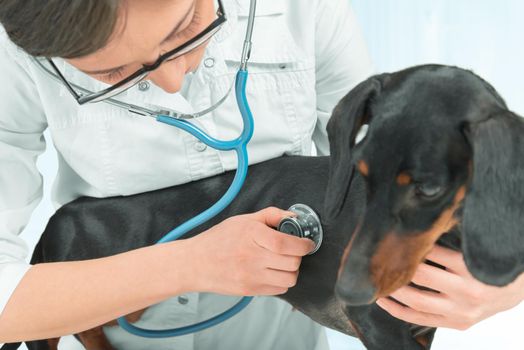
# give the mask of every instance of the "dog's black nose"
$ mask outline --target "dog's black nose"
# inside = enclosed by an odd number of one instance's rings
[[[355,276],[342,276],[337,282],[335,288],[335,294],[339,300],[349,305],[365,305],[370,304],[375,301],[376,290],[370,282],[370,281],[365,278],[359,278]]]

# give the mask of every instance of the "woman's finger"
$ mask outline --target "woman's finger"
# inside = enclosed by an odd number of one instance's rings
[[[272,229],[268,227],[260,228],[260,234],[254,235],[255,242],[260,246],[267,249],[272,252],[283,255],[298,256],[302,256],[306,255],[314,249],[314,244],[309,238],[302,238],[280,232]]]
[[[298,276],[298,272],[294,272],[282,271],[270,269],[265,269],[261,274],[261,281],[266,285],[282,288],[290,288],[295,286]]]
[[[436,327],[441,326],[444,322],[443,317],[439,315],[429,314],[422,312],[414,310],[406,306],[401,305],[394,301],[387,298],[382,298],[377,300],[376,304],[394,317],[414,324],[432,327]]]
[[[390,296],[410,308],[420,312],[431,314],[442,315],[449,314],[451,311],[451,305],[447,299],[440,294],[436,292],[422,290],[411,286],[405,286],[392,293]]]
[[[268,207],[257,212],[250,214],[246,214],[254,217],[258,221],[268,226],[273,227],[277,227],[281,220],[286,217],[293,216],[297,215],[292,212],[288,211],[275,207]]]
[[[436,244],[426,257],[426,259],[434,262],[445,267],[450,270],[460,275],[463,275],[468,272],[467,268],[464,262],[464,259],[462,253],[437,245]]]
[[[448,295],[456,292],[460,285],[462,285],[462,278],[451,271],[445,270],[422,262],[417,268],[413,276],[411,281],[416,284]]]
[[[273,253],[267,250],[266,258],[264,259],[266,267],[271,269],[283,271],[293,272],[298,271],[301,263],[301,257],[297,256],[282,255]]]

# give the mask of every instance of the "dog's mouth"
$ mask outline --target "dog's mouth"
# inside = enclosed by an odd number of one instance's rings
[[[429,234],[407,239],[400,237],[394,233],[390,233],[384,240],[379,247],[376,254],[370,259],[366,268],[357,267],[354,259],[349,258],[346,266],[342,270],[336,285],[336,295],[345,303],[351,305],[360,305],[371,304],[379,298],[388,296],[399,288],[410,282],[418,266],[422,262],[442,233],[431,236]]]
[[[390,295],[394,291],[410,282],[418,266],[429,252],[440,235],[421,235],[407,239],[393,233],[389,233],[379,246],[375,255],[366,262],[357,262],[349,256],[347,262],[340,275],[336,285],[336,294],[345,303],[351,305],[363,305],[373,303],[376,299]]]
[[[370,267],[371,282],[375,289],[374,297],[372,301],[389,295],[399,288],[409,283],[414,275],[417,268],[424,260],[440,236],[446,232],[439,231],[435,232],[429,232],[412,237],[407,238],[401,237],[393,233],[388,235],[380,246],[378,252],[371,260],[371,269]]]
[[[346,248],[339,272],[335,290],[338,297],[344,302],[351,305],[361,305],[373,303],[377,298],[388,296],[396,290],[410,282],[417,268],[424,260],[439,238],[458,224],[455,214],[465,194],[465,188],[461,188],[456,194],[452,203],[438,218],[428,230],[421,232],[406,234],[399,234],[393,231],[386,234],[374,235],[366,231],[367,226],[363,223],[362,230],[357,230]],[[382,237],[378,243],[371,242],[371,237]]]

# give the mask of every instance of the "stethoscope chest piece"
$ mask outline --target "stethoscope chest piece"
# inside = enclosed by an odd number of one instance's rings
[[[288,209],[288,210],[298,215],[295,217],[287,217],[281,220],[278,226],[278,230],[285,233],[304,238],[309,238],[315,243],[315,247],[308,255],[315,253],[320,247],[322,242],[323,234],[321,223],[319,218],[312,208],[303,204],[295,204]]]

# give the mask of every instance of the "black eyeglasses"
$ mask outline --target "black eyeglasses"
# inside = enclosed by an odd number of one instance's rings
[[[187,42],[160,56],[156,62],[150,65],[145,65],[140,69],[131,75],[119,82],[105,89],[98,92],[84,93],[80,93],[76,91],[59,70],[50,57],[47,60],[55,72],[57,76],[62,82],[80,105],[97,102],[110,98],[127,90],[146,78],[149,73],[159,67],[163,62],[177,58],[197,48],[210,39],[213,35],[217,33],[222,26],[227,21],[221,0],[218,0],[217,18],[203,31]]]

